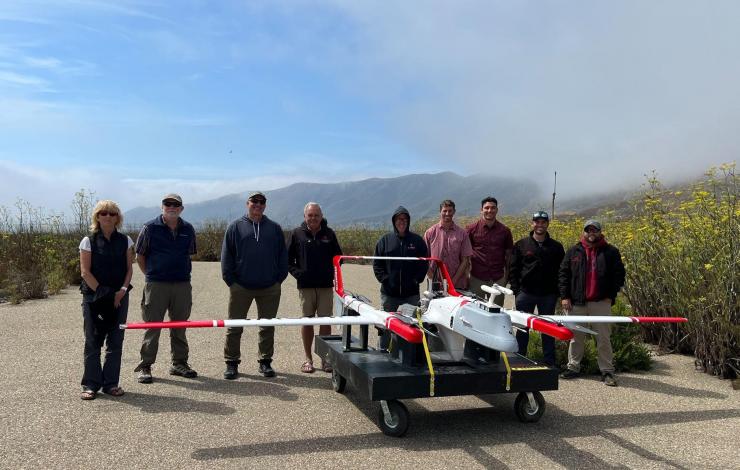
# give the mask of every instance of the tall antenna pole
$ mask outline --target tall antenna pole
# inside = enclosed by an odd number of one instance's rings
[[[551,217],[553,220],[555,217],[555,203],[556,193],[557,175],[557,171],[555,171],[554,174],[554,184],[552,196]]]

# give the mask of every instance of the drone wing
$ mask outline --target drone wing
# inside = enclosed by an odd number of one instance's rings
[[[541,316],[513,310],[501,310],[509,314],[515,326],[531,328],[561,340],[568,340],[572,338],[574,331],[591,334],[597,334],[582,324],[605,323],[613,324],[626,323],[680,323],[689,321],[683,317],[640,317],[620,316],[550,315]]]
[[[214,320],[186,321],[151,322],[130,323],[118,325],[122,329],[167,329],[190,328],[212,328],[235,327],[278,326],[302,326],[325,325],[377,325],[376,321],[372,319],[360,316],[344,316],[340,317],[314,317],[292,318],[254,319],[246,319],[242,320],[238,319]]]

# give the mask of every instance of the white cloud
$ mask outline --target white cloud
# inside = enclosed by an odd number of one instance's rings
[[[0,86],[4,85],[14,87],[29,88],[35,91],[51,91],[48,81],[42,78],[36,76],[0,70]]]
[[[729,58],[740,56],[740,31],[735,24],[740,8],[736,2],[715,2],[711,9],[693,2],[616,3],[504,2],[427,2],[422,12],[414,1],[396,4],[391,12],[374,2],[330,2],[353,23],[352,38],[342,50],[316,40],[336,61],[326,61],[326,67],[345,79],[345,86],[387,110],[388,130],[417,153],[471,171],[484,171],[515,175],[557,171],[566,191],[612,189],[640,183],[644,174],[655,168],[666,179],[699,174],[707,164],[736,160],[740,144],[740,95],[735,91],[740,77],[740,62]]]

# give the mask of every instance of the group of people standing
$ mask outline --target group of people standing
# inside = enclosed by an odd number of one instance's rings
[[[542,211],[534,213],[530,235],[514,244],[510,229],[496,219],[499,203],[493,196],[482,199],[479,220],[463,229],[454,222],[455,203],[447,199],[440,204],[439,222],[427,230],[423,237],[410,231],[410,213],[400,206],[391,217],[393,229],[376,243],[375,257],[436,257],[445,263],[455,287],[485,297],[481,285],[510,283],[516,295],[516,309],[527,312],[553,313],[559,295],[564,310],[593,315],[606,314],[624,282],[624,269],[618,249],[605,242],[599,221],[587,221],[580,241],[565,253],[561,244],[548,236],[549,215]],[[85,344],[81,399],[94,399],[99,391],[116,397],[124,394],[119,382],[124,331],[117,326],[126,322],[134,259],[146,278],[140,305],[144,322],[162,322],[167,312],[172,321],[189,320],[192,305],[191,256],[197,253],[195,228],[182,218],[183,200],[178,194],[166,194],[162,200],[162,214],[144,224],[135,243],[119,232],[124,218],[116,202],[100,200],[93,210],[90,232],[80,243],[81,284]],[[257,318],[274,318],[278,311],[282,283],[289,274],[296,278],[303,316],[331,316],[333,300],[333,257],[343,253],[333,229],[329,228],[318,203],[308,202],[304,208],[304,222],[292,232],[287,244],[281,226],[264,215],[267,198],[261,191],[248,194],[246,214],[226,227],[221,254],[222,278],[229,288],[228,319],[245,319],[253,301],[257,306]],[[395,312],[401,304],[419,304],[419,283],[436,275],[428,262],[374,259],[373,271],[380,284],[382,309]],[[198,376],[188,363],[189,349],[185,329],[170,329],[171,363],[169,374],[190,378]],[[140,351],[137,382],[153,383],[152,368],[158,353],[160,328],[145,331]],[[242,327],[229,327],[224,341],[225,380],[236,380],[241,357]],[[258,370],[264,377],[273,377],[274,327],[258,327]],[[616,385],[608,327],[596,325],[599,363],[606,385]],[[577,332],[570,345],[568,368],[560,375],[565,378],[577,377],[585,338]],[[305,358],[300,371],[307,373],[315,372],[312,353],[313,327],[304,325],[301,332]],[[543,335],[545,362],[555,366],[553,338]],[[520,353],[526,354],[528,333],[518,332]],[[322,357],[320,371],[331,372],[332,366]],[[320,326],[319,334],[330,334],[330,326]],[[106,349],[102,366],[100,357],[103,344]],[[503,295],[494,302],[502,305]]]
[[[610,315],[612,306],[625,281],[625,269],[618,249],[605,241],[600,221],[587,220],[580,238],[566,253],[561,243],[550,237],[548,230],[550,219],[548,212],[538,211],[532,215],[530,234],[514,243],[511,230],[497,219],[498,202],[493,196],[481,200],[480,219],[463,229],[454,222],[455,202],[445,199],[439,206],[439,222],[428,229],[422,237],[410,231],[410,213],[403,207],[399,207],[392,216],[393,231],[383,236],[377,244],[374,255],[382,257],[433,257],[444,261],[456,290],[467,290],[481,298],[486,297],[481,286],[494,284],[505,285],[509,283],[515,295],[515,308],[522,312],[550,315],[555,313],[559,297],[563,311],[579,315]],[[384,311],[396,311],[401,304],[419,304],[419,285],[425,277],[434,278],[433,268],[429,263],[380,259],[373,262],[374,273],[381,286],[381,303]],[[605,385],[616,386],[609,324],[596,323],[591,326],[597,333],[598,365]],[[567,366],[560,376],[570,380],[580,375],[580,364],[584,354],[585,333],[575,332],[569,346]],[[551,367],[556,365],[554,337],[542,334],[544,362]],[[529,335],[526,329],[516,331],[520,354],[527,355]],[[497,305],[503,305],[504,295],[500,294],[493,299]]]

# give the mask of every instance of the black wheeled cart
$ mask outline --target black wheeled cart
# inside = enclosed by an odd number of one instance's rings
[[[343,335],[317,336],[314,349],[320,357],[327,358],[333,367],[332,380],[334,390],[342,394],[348,383],[367,399],[380,402],[378,413],[378,425],[385,435],[400,437],[407,432],[410,421],[409,411],[400,400],[438,396],[479,395],[505,393],[518,393],[514,406],[515,413],[521,422],[537,422],[545,411],[545,401],[540,391],[558,389],[558,369],[550,368],[513,353],[500,353],[471,342],[466,343],[463,359],[457,362],[433,362],[434,375],[433,386],[423,345],[410,343],[391,332],[385,331],[386,339],[387,349],[376,349],[368,346],[368,326],[359,326],[359,337],[352,337],[352,326],[343,326]]]

